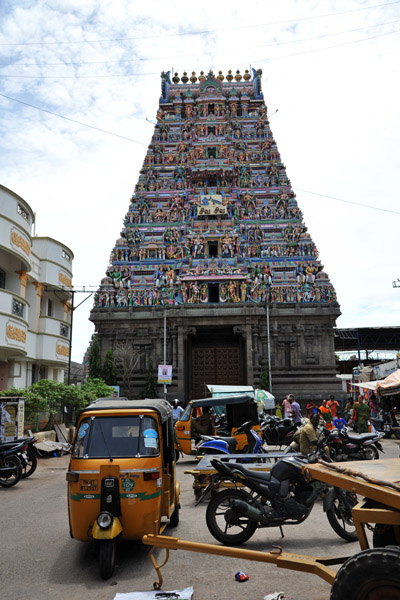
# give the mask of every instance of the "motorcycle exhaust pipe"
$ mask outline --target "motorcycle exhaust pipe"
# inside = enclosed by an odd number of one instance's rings
[[[231,507],[233,511],[237,514],[241,516],[245,516],[252,521],[259,522],[263,523],[267,521],[265,514],[260,510],[256,508],[241,500],[234,500]]]

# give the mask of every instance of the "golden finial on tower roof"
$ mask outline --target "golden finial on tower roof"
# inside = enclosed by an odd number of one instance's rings
[[[239,70],[236,71],[235,80],[239,82],[240,81],[242,80],[242,75],[241,75]]]
[[[220,72],[219,70],[217,78],[221,81],[225,80],[224,79],[224,76],[221,70]]]
[[[227,81],[232,81],[233,79],[232,71],[230,70],[228,70],[228,75],[226,77]]]
[[[174,84],[175,84],[179,83],[180,79],[177,72],[174,75],[173,79],[172,80]]]
[[[199,81],[202,82],[205,80],[204,71],[201,71],[199,77]]]
[[[244,74],[243,78],[245,81],[249,81],[251,78],[251,76],[248,69],[246,69]]]
[[[191,77],[190,78],[191,83],[193,83],[193,84],[197,82],[197,79],[196,74],[193,70]]]

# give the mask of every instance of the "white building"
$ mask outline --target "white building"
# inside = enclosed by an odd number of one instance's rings
[[[70,339],[72,272],[73,253],[69,248],[52,238],[32,236],[35,215],[29,205],[15,193],[0,185],[0,391],[12,386],[25,387],[40,379],[64,381],[64,371],[68,366]]]

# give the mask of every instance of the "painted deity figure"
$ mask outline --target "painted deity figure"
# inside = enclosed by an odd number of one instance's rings
[[[219,298],[219,302],[221,303],[225,303],[227,300],[227,290],[225,285],[221,283],[220,287]]]
[[[201,288],[201,292],[200,301],[202,303],[207,303],[208,301],[208,289],[206,284],[203,284]]]

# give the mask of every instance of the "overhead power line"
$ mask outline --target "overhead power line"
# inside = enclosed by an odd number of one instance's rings
[[[400,215],[400,211],[397,211],[380,207],[365,204],[343,199],[342,198],[334,197],[323,194],[312,192],[308,190],[304,190],[299,188],[293,188],[295,191],[299,191],[305,193],[314,195],[338,201],[349,204],[384,212]]]
[[[0,46],[27,46],[42,45],[46,46],[50,45],[100,43],[128,41],[134,40],[189,36],[202,35],[206,35],[226,31],[233,31],[256,28],[300,22],[318,19],[352,13],[384,7],[399,3],[400,0],[396,0],[392,2],[342,11],[331,13],[325,13],[325,14],[273,22],[243,26],[220,28],[210,30],[206,30],[183,32],[145,36],[138,36],[122,38],[116,38],[88,40],[69,40],[49,42],[42,42],[0,43]]]
[[[0,93],[0,96],[7,99],[40,111],[74,123],[82,126],[96,130],[100,132],[120,138],[135,143],[142,145],[147,145],[142,142],[135,140],[131,138],[114,133],[95,126],[84,123],[76,120],[53,112],[48,110],[14,98],[8,96]]]
[[[100,132],[120,138],[131,142],[146,146],[147,144],[103,129],[98,127],[87,124],[53,112],[31,104],[5,95],[0,93],[0,96],[10,100],[46,113],[82,126],[90,128]],[[296,191],[330,199],[341,202],[388,213],[400,215],[400,211],[396,211],[366,204],[343,199],[344,198],[333,197],[328,195],[322,194],[299,188],[292,188]]]
[[[155,57],[149,57],[149,56],[131,59],[99,61],[87,61],[65,62],[61,61],[50,63],[23,63],[17,62],[0,64],[0,68],[14,66],[24,67],[65,66],[73,66],[105,64],[122,64],[140,62],[145,62],[155,60],[163,60],[165,61],[185,57],[192,57],[232,53],[232,50],[226,49],[224,50],[215,50],[211,52],[193,53],[195,54],[166,55]],[[255,46],[246,46],[246,50],[255,50],[265,48],[277,47],[285,45],[301,43],[323,39],[362,31],[393,24],[398,23],[400,19],[387,22],[344,31],[320,35],[311,37]],[[386,32],[385,35],[393,32]]]
[[[400,29],[364,38],[359,40],[355,40],[317,49],[303,51],[269,58],[253,59],[250,61],[254,64],[260,64],[292,57],[317,53],[349,45],[361,43],[373,39],[375,39],[400,32]],[[159,72],[146,72],[142,73],[127,73],[104,75],[74,75],[68,76],[60,75],[51,76],[11,75],[0,74],[0,78],[15,78],[22,79],[26,78],[33,79],[82,79],[105,78],[128,77],[144,77],[148,76],[159,75]],[[202,53],[194,56],[212,55],[217,54],[224,53],[225,51],[218,52]],[[185,54],[174,57],[175,58],[185,58],[189,55]]]

